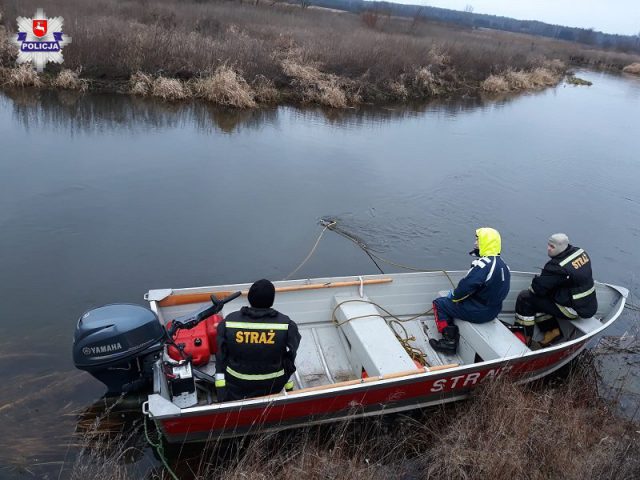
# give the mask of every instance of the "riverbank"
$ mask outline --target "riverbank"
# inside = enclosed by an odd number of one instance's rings
[[[249,437],[243,441],[211,443],[194,447],[186,446],[164,453],[180,479],[228,478],[233,479],[256,478],[342,478],[365,479],[410,478],[490,479],[603,478],[618,479],[637,478],[640,473],[640,435],[637,425],[617,417],[599,395],[592,354],[586,353],[569,370],[566,377],[530,386],[520,386],[503,381],[489,383],[468,401],[419,413],[371,419],[272,435]],[[73,468],[72,479],[101,478],[107,480],[136,478],[131,467],[121,460],[126,452],[144,446],[130,433],[126,436],[100,433],[99,421],[82,434],[83,449]]]
[[[433,98],[540,89],[557,84],[570,66],[576,65],[620,71],[626,66],[640,60],[637,56],[594,50],[577,44],[524,35],[480,29],[470,29],[427,22],[423,20],[388,17],[369,11],[360,15],[316,9],[303,9],[289,5],[251,5],[210,2],[180,2],[173,0],[146,2],[103,0],[95,2],[82,2],[78,0],[42,1],[37,5],[50,15],[61,15],[65,20],[64,32],[74,39],[64,50],[64,66],[50,65],[42,76],[15,64],[16,47],[9,43],[16,16],[37,7],[23,1],[18,12],[13,2],[1,0],[0,10],[4,11],[4,31],[0,31],[0,83],[6,87],[30,87],[113,92],[158,97],[168,101],[179,101],[191,98],[229,107],[246,108],[283,103],[316,104],[339,108],[368,104],[415,101]]]

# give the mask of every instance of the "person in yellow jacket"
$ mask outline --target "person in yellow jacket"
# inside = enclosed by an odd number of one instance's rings
[[[450,354],[456,353],[459,337],[458,327],[454,323],[455,318],[475,323],[483,323],[488,322],[495,318],[502,309],[502,303],[510,290],[510,269],[501,257],[501,238],[499,232],[492,228],[484,227],[476,230],[476,238],[475,249],[469,253],[480,258],[471,262],[471,267],[467,274],[447,296],[438,298],[433,301],[433,308],[438,332],[442,334],[442,339],[430,339],[430,344],[435,350]]]

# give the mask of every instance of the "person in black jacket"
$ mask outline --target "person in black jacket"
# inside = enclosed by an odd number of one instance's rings
[[[544,335],[544,339],[539,343],[547,345],[561,335],[556,318],[569,319],[588,318],[594,315],[598,308],[592,272],[590,256],[582,249],[571,245],[565,233],[552,234],[548,241],[547,252],[550,259],[544,267],[541,273],[533,279],[530,288],[519,293],[516,303],[516,325],[522,326],[529,341],[533,333],[533,327],[536,323]]]
[[[248,293],[249,306],[242,307],[240,311],[229,314],[217,327],[217,342],[215,383],[219,402],[262,396],[293,389],[293,381],[289,379],[296,369],[295,364],[296,353],[301,339],[296,323],[287,316],[272,308],[275,296],[275,287],[269,280],[261,279],[252,284]]]

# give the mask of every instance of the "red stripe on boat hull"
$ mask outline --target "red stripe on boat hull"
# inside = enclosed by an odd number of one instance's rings
[[[284,428],[335,419],[351,415],[357,416],[381,410],[408,409],[431,404],[441,403],[464,395],[486,378],[508,374],[516,380],[529,378],[545,373],[565,362],[586,344],[583,340],[564,349],[545,352],[515,360],[509,364],[497,362],[492,366],[484,365],[475,367],[471,365],[437,375],[404,377],[392,382],[373,382],[343,391],[319,392],[315,395],[281,397],[267,406],[261,405],[240,406],[235,410],[212,409],[211,411],[189,412],[174,417],[161,419],[161,426],[169,441],[185,441],[241,435],[261,429]]]

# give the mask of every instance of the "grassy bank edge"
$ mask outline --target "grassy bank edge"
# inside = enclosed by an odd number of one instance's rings
[[[171,102],[194,99],[222,106],[236,108],[252,108],[288,103],[325,106],[335,108],[347,108],[365,104],[414,101],[455,96],[522,92],[542,89],[556,85],[562,80],[566,72],[565,65],[558,61],[532,70],[510,70],[501,74],[492,74],[483,81],[472,83],[454,79],[447,82],[435,78],[427,68],[418,69],[413,75],[407,75],[388,86],[388,91],[378,92],[377,102],[365,101],[359,93],[363,86],[351,80],[322,72],[314,67],[287,62],[282,66],[290,80],[289,84],[276,87],[274,82],[264,77],[259,77],[250,84],[237,71],[226,65],[219,66],[212,75],[186,80],[138,72],[131,76],[128,81],[104,81],[82,77],[81,72],[63,68],[56,74],[48,72],[39,75],[29,64],[8,68],[0,68],[0,85],[5,88],[30,88],[126,94],[158,98]]]
[[[609,403],[600,398],[593,354],[587,351],[568,367],[569,372],[565,378],[525,385],[517,385],[504,379],[487,382],[466,401],[433,408],[412,414],[378,417],[274,434],[259,434],[230,442],[214,441],[194,447],[180,446],[173,454],[166,452],[178,477],[199,480],[209,478],[246,479],[349,478],[353,479],[432,478],[496,480],[565,478],[570,479],[631,479],[640,476],[640,431],[637,424],[617,416]],[[98,418],[88,429],[79,434],[82,450],[70,469],[71,479],[100,478],[107,480],[127,480],[140,476],[126,459],[127,453],[145,448],[139,426],[137,443],[133,433],[117,433],[101,431]],[[159,468],[152,473],[152,478],[170,478],[166,471]]]

